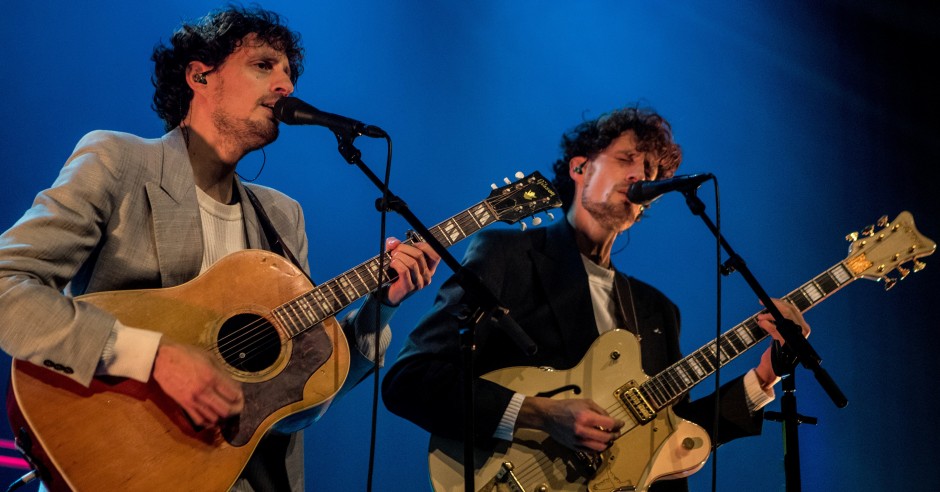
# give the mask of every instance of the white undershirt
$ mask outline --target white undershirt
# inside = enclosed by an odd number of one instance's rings
[[[200,273],[204,272],[207,268],[223,257],[233,252],[248,248],[241,204],[237,203],[233,204],[224,204],[215,200],[197,186],[196,190],[200,213],[204,248]]]
[[[618,326],[617,317],[618,304],[614,294],[614,282],[616,274],[614,270],[601,267],[582,254],[581,258],[588,276],[589,286],[598,334],[602,334],[615,328],[625,329],[626,327]]]

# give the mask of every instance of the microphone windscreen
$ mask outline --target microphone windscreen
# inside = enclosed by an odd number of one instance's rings
[[[274,116],[280,121],[289,125],[298,124],[298,109],[303,113],[304,107],[308,105],[299,99],[291,97],[282,97],[276,101],[273,108]]]

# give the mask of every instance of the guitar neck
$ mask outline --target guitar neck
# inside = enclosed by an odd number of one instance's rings
[[[764,339],[768,334],[756,324],[758,313],[719,336],[718,341],[710,343],[683,358],[641,385],[639,389],[646,399],[657,411],[673,403],[698,383]],[[840,262],[783,298],[804,312],[811,308],[838,290],[857,278],[850,267],[846,262]],[[718,348],[720,356],[716,356],[716,344]]]
[[[390,273],[387,268],[391,259],[390,253],[385,253],[383,261],[377,256],[368,260],[273,310],[274,315],[286,330],[292,338],[337,313],[359,299],[390,281]],[[433,227],[429,231],[444,247],[449,247],[496,221],[496,216],[487,201],[482,201]],[[405,243],[410,245],[414,242],[413,238],[408,238]]]

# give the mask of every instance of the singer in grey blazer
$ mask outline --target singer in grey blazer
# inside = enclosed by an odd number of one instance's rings
[[[171,287],[198,276],[203,256],[202,226],[192,170],[182,132],[178,127],[159,139],[144,139],[130,134],[95,130],[81,139],[52,186],[38,194],[32,206],[18,222],[0,236],[0,347],[13,357],[51,368],[87,386],[91,381],[116,319],[110,314],[87,303],[76,301],[72,296],[101,291]],[[268,242],[258,222],[257,214],[245,195],[244,186],[251,187],[284,242],[307,272],[307,242],[302,211],[297,202],[272,188],[234,182],[241,201],[248,247],[268,250]],[[261,442],[245,473],[261,473],[270,468],[284,470],[293,490],[301,490],[303,484],[301,439],[298,434],[282,435],[274,434]],[[362,379],[374,364],[357,350],[352,349],[350,371],[341,393]],[[260,466],[261,457],[270,460],[278,456],[288,464],[280,467]]]
[[[108,312],[59,294],[62,290],[72,296],[101,291],[175,286],[198,276],[203,256],[202,228],[192,171],[181,131],[177,128],[159,139],[148,140],[125,133],[94,131],[82,138],[51,188],[38,194],[31,208],[0,240],[0,344],[11,356],[41,365],[47,360],[61,367],[61,372],[86,386],[90,381],[115,320]],[[270,188],[252,186],[282,238],[306,269],[307,245],[301,209],[294,200]],[[251,203],[241,200],[248,244],[253,248],[268,248]],[[20,325],[25,318],[33,321],[28,330]],[[244,197],[243,185],[236,180],[239,196]]]

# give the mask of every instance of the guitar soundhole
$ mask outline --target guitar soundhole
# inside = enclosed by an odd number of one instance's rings
[[[227,320],[220,328],[218,338],[219,353],[226,363],[241,371],[248,372],[256,372],[270,367],[278,358],[281,348],[281,342],[278,332],[267,320],[260,316],[252,314],[239,314]]]

